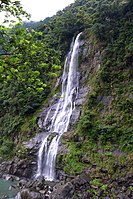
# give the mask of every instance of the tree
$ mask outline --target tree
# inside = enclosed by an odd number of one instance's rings
[[[0,0],[0,12],[2,12],[3,13],[5,17],[4,18],[4,22],[6,23],[11,21],[11,22],[13,21],[8,18],[13,17],[14,17],[18,19],[20,21],[22,17],[29,17],[30,15],[26,13],[28,12],[24,11],[22,6],[20,2],[21,1],[13,0]]]
[[[0,105],[1,107],[1,111],[0,113],[2,121],[0,122],[4,124],[4,126],[1,131],[2,134],[9,134],[14,131],[14,128],[16,128],[16,125],[19,125],[25,115],[32,113],[40,106],[42,101],[46,98],[50,91],[50,89],[53,79],[57,77],[60,73],[60,54],[56,51],[54,49],[50,49],[47,45],[41,38],[42,33],[34,31],[35,30],[30,31],[27,29],[20,28],[18,25],[13,29],[4,29],[3,37],[0,39],[1,43],[0,65],[1,79],[0,77],[1,97]]]
[[[17,131],[17,125],[18,127],[22,121],[23,124],[23,117],[29,114],[34,112],[40,106],[42,101],[46,98],[50,91],[50,89],[53,79],[57,77],[60,72],[60,53],[49,47],[45,41],[43,40],[42,33],[37,31],[26,28],[22,28],[22,22],[16,25],[8,28],[3,25],[4,24],[0,25],[0,70],[1,74],[0,81],[0,87],[1,91],[0,96],[0,103],[1,109],[0,114],[1,118],[0,119],[1,124],[0,135],[8,135],[13,132]],[[7,1],[2,0],[0,6],[0,12],[6,12],[5,18],[5,22],[8,22],[8,17],[12,16],[16,17],[20,22],[22,16],[29,16],[23,9],[19,1]]]
[[[60,64],[58,52],[56,52],[53,50],[48,48],[47,44],[41,40],[37,39],[43,34],[41,32],[37,32],[33,30],[29,33],[28,29],[24,29],[16,27],[16,28],[11,30],[9,29],[5,29],[7,30],[3,33],[4,37],[0,40],[3,44],[1,47],[1,52],[0,61],[1,65],[0,68],[1,72],[3,75],[1,77],[1,81],[18,81],[18,83],[24,86],[24,89],[29,89],[27,90],[33,89],[37,89],[42,90],[46,86],[45,82],[49,80],[51,76],[56,76],[56,73],[54,73],[55,69],[55,65],[56,65]],[[58,68],[59,69],[61,67],[56,67],[56,69]]]

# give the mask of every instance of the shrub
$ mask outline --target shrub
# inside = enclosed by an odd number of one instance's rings
[[[4,139],[0,148],[0,155],[6,157],[7,158],[11,158],[14,154],[14,144],[11,140],[7,139],[5,139],[5,141]]]

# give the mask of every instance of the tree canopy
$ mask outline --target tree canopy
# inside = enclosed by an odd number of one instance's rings
[[[21,1],[13,0],[1,0],[0,3],[0,12],[4,13],[3,14],[3,18],[4,18],[3,22],[5,23],[9,22],[13,22],[14,19],[10,20],[10,17],[14,17],[18,19],[19,20],[23,19],[21,18],[25,16],[25,17],[29,17],[30,15],[25,11],[24,10],[20,2]]]
[[[60,52],[48,46],[47,42],[45,42],[41,32],[26,28],[22,28],[23,23],[19,23],[11,27],[6,27],[1,23],[0,30],[0,70],[1,74],[0,79],[0,86],[1,90],[0,97],[0,103],[1,109],[0,113],[2,126],[0,130],[0,135],[8,135],[12,132],[14,132],[16,127],[21,123],[23,117],[28,114],[32,113],[40,106],[42,101],[46,98],[50,91],[51,85],[51,81],[59,75],[61,67],[60,64]],[[29,16],[23,9],[19,1],[5,1],[3,0],[0,7],[2,12],[6,12],[6,19],[4,23],[8,21],[8,17],[11,15],[21,20],[21,16]]]

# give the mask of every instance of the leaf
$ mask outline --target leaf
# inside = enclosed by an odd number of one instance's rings
[[[55,65],[55,64],[51,67],[55,70],[61,70],[62,67],[58,65]]]
[[[0,66],[0,72],[3,72],[4,70],[3,66]]]
[[[49,74],[50,77],[57,77],[59,76],[55,73],[51,72]]]
[[[42,88],[36,88],[37,91],[41,93],[44,89],[45,88],[40,87]]]

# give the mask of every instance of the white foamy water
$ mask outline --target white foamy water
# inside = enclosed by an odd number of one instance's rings
[[[79,39],[81,34],[81,32],[72,43],[71,46],[70,51],[67,56],[65,62],[64,69],[62,77],[62,89],[61,96],[58,102],[57,107],[54,114],[52,118],[51,124],[48,128],[48,133],[44,138],[40,147],[38,154],[38,167],[36,177],[41,176],[45,176],[43,177],[47,180],[52,181],[55,179],[55,168],[56,158],[61,137],[64,132],[67,132],[70,121],[71,116],[73,111],[75,107],[75,100],[77,95],[79,82],[78,75],[78,55],[80,43]],[[45,119],[44,123],[44,127],[45,127],[47,118],[50,113],[50,111],[49,110],[48,114]]]

